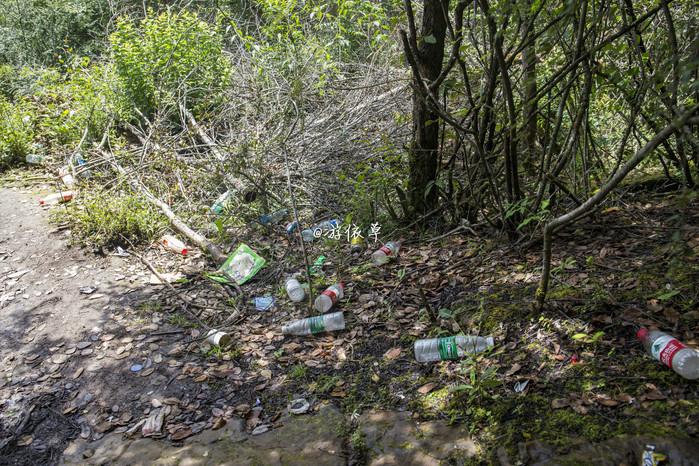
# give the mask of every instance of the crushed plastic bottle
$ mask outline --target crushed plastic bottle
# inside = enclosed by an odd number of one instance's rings
[[[334,313],[326,314],[312,317],[295,321],[287,325],[282,326],[282,334],[297,335],[301,336],[326,332],[341,330],[345,329],[345,320],[342,312],[336,312]]]
[[[302,239],[306,242],[311,242],[317,239],[322,237],[324,231],[328,231],[339,228],[340,222],[338,219],[330,219],[322,222],[310,228],[307,228],[302,231]]]
[[[656,446],[652,444],[647,444],[644,451],[642,455],[641,462],[642,466],[658,466],[662,464],[667,460],[667,456],[661,453],[656,452]]]
[[[177,238],[172,235],[165,235],[161,238],[160,242],[164,247],[174,252],[184,255],[188,252],[184,243]]]
[[[54,193],[44,197],[39,200],[39,205],[44,206],[55,205],[61,203],[68,202],[72,200],[75,194],[73,191],[63,191],[58,193]]]
[[[42,163],[45,159],[45,158],[42,154],[36,153],[31,153],[26,155],[26,162],[30,164],[38,164]]]
[[[314,303],[314,308],[319,312],[324,313],[330,310],[335,305],[338,300],[343,298],[344,294],[344,284],[341,282],[330,286],[320,295],[316,299]]]
[[[281,209],[269,214],[262,215],[259,219],[259,222],[263,225],[273,224],[277,223],[287,216],[289,212],[287,209]]]
[[[443,360],[452,360],[462,358],[467,354],[471,354],[481,352],[493,346],[494,342],[493,337],[485,337],[466,335],[457,335],[457,336],[429,339],[417,340],[414,345],[414,349],[415,357],[418,362],[431,362]]]
[[[222,214],[227,203],[231,195],[231,191],[227,191],[217,198],[215,202],[211,205],[210,210],[213,214],[218,216]]]
[[[391,259],[396,257],[400,249],[400,242],[391,242],[386,243],[379,249],[372,254],[372,261],[376,266],[380,266],[388,263]]]
[[[670,368],[683,377],[690,380],[699,379],[699,350],[687,347],[672,336],[658,330],[649,330],[646,328],[641,328],[637,333],[637,337],[643,344],[647,352],[654,358]]]
[[[305,297],[305,292],[304,288],[299,281],[295,278],[289,278],[286,282],[285,288],[288,295],[292,302],[301,302]]]
[[[274,306],[275,300],[273,296],[263,296],[259,297],[254,297],[254,303],[257,311],[266,311],[270,309]]]

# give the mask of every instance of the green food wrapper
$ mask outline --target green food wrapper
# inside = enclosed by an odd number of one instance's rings
[[[220,274],[213,274],[207,275],[213,280],[224,283],[230,280],[234,281],[241,286],[257,274],[257,272],[266,264],[265,260],[254,252],[250,247],[245,244],[240,244],[236,251],[229,256],[219,270]]]

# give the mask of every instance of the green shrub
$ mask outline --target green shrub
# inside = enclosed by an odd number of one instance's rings
[[[10,167],[22,161],[31,149],[34,134],[32,122],[32,116],[26,107],[20,104],[14,104],[6,100],[4,97],[0,96],[0,170]]]
[[[157,110],[173,104],[177,98],[185,97],[190,108],[201,110],[217,105],[216,96],[220,94],[228,80],[230,72],[230,64],[223,54],[222,39],[216,28],[199,19],[196,14],[184,10],[177,13],[168,12],[153,16],[152,12],[138,24],[128,18],[119,18],[116,30],[110,37],[111,49],[119,81],[130,103],[145,115],[151,115]]]
[[[167,226],[167,220],[157,209],[139,196],[130,193],[120,192],[95,191],[87,193],[85,197],[78,198],[74,204],[67,205],[65,210],[57,210],[57,221],[66,221],[72,226],[73,236],[78,243],[99,247],[118,245],[123,245],[129,242],[136,244],[150,241]]]

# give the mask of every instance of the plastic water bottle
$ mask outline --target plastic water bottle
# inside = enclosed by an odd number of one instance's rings
[[[300,302],[304,299],[305,295],[305,291],[303,287],[297,279],[293,278],[289,278],[286,282],[286,291],[290,299],[294,302]]]
[[[172,235],[165,235],[161,238],[160,242],[164,247],[172,251],[183,255],[187,255],[187,250],[185,244],[177,238]]]
[[[73,177],[70,171],[68,166],[64,166],[59,169],[58,174],[61,178],[64,184],[68,187],[73,187],[73,186],[75,182]]]
[[[485,337],[466,335],[457,335],[457,336],[429,339],[417,340],[414,345],[414,349],[415,357],[418,362],[431,362],[443,360],[452,360],[461,358],[467,354],[479,353],[494,346],[493,336]]]
[[[391,259],[396,257],[399,251],[400,247],[400,242],[391,242],[386,243],[379,249],[372,254],[372,260],[375,266],[379,266],[383,265],[389,262]]]
[[[230,191],[227,191],[217,198],[215,202],[211,205],[210,210],[214,215],[220,215],[223,211],[229,198],[231,195]]]
[[[325,290],[322,294],[317,297],[314,303],[314,308],[319,312],[324,313],[328,311],[336,304],[337,300],[342,298],[344,295],[344,285],[341,281],[339,283],[332,285]]]
[[[277,223],[289,214],[287,209],[281,209],[270,214],[263,215],[259,218],[259,222],[263,225],[267,225]]]
[[[641,328],[637,333],[637,337],[643,344],[647,352],[654,358],[670,368],[683,377],[690,380],[699,379],[699,350],[687,347],[672,336],[663,332],[656,330],[649,330],[646,328]]]
[[[302,237],[305,242],[311,242],[318,238],[322,237],[324,231],[329,231],[334,229],[339,228],[340,222],[338,219],[330,219],[322,222],[310,228],[304,229],[302,232]]]
[[[73,191],[63,191],[58,193],[54,193],[44,197],[39,200],[39,205],[44,206],[54,205],[72,200],[75,194]]]
[[[334,312],[336,313],[325,314],[295,321],[282,327],[282,334],[298,335],[300,336],[340,330],[345,329],[345,320],[342,312]]]
[[[78,166],[76,173],[82,177],[87,179],[91,177],[91,171],[87,167],[87,163],[83,156],[81,152],[76,152],[73,157],[75,161]]]
[[[39,164],[43,162],[45,158],[43,155],[36,153],[31,153],[26,155],[26,162],[30,164]]]
[[[292,221],[285,226],[285,231],[286,231],[288,235],[290,235],[299,227],[299,223],[296,221]]]

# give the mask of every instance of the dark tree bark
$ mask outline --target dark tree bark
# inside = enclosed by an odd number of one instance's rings
[[[438,89],[430,90],[428,85],[437,80],[443,68],[445,37],[447,28],[447,17],[449,9],[449,0],[425,0],[423,6],[422,24],[419,38],[417,35],[410,0],[406,0],[406,11],[409,23],[409,36],[404,38],[405,52],[413,68],[413,136],[409,156],[409,197],[411,206],[415,215],[424,215],[434,210],[437,204],[437,188],[431,185],[437,179],[440,124],[439,114],[430,101],[430,92],[433,98],[438,94]]]

